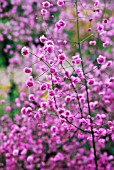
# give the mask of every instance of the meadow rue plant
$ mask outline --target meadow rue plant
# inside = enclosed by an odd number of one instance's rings
[[[0,104],[4,104],[6,113],[11,113],[15,107],[20,109],[20,113],[11,118],[6,114],[0,118],[0,168],[3,170],[62,170],[64,169],[69,170],[86,170],[90,169],[95,170],[114,170],[114,154],[113,150],[114,132],[114,122],[113,118],[114,102],[114,78],[113,73],[114,69],[113,54],[113,24],[114,18],[111,14],[114,7],[110,2],[94,0],[89,3],[85,0],[64,1],[62,0],[55,1],[51,0],[47,1],[22,1],[13,1],[9,2],[3,0],[1,10],[3,14],[0,14],[1,18],[12,16],[20,6],[21,8],[21,13],[17,14],[12,19],[9,25],[0,24],[4,36],[1,40],[8,34],[9,44],[4,49],[4,53],[10,53],[13,57],[8,60],[13,73],[23,68],[24,72],[21,76],[26,75],[24,82],[19,84],[19,94],[15,101],[11,103],[12,108],[6,101],[1,100]],[[13,36],[16,48],[12,48],[10,41]],[[8,13],[4,8],[11,4],[11,8]],[[18,38],[21,43],[17,45]],[[12,30],[11,35],[8,31]],[[21,49],[21,54],[19,54]]]

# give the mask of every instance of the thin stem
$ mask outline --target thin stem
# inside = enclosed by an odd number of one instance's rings
[[[91,112],[89,98],[88,88],[87,84],[86,75],[85,73],[83,59],[81,50],[80,35],[79,26],[78,11],[78,4],[77,0],[76,0],[75,5],[76,3],[76,8],[77,22],[77,28],[78,42],[79,51],[81,60],[82,71],[83,71],[85,85],[87,98],[88,111],[90,116],[91,128],[92,140],[94,152],[94,158],[96,169],[97,170],[98,170],[98,166],[97,157],[96,150],[95,139],[94,132],[92,124],[93,124],[93,121],[91,117]]]
[[[67,76],[68,78],[68,79],[72,85],[74,92],[75,92],[78,103],[81,115],[81,118],[83,118],[83,112],[81,106],[81,104],[79,98],[77,89],[75,87],[72,82],[71,78]],[[64,70],[65,71],[66,71],[64,67],[62,66],[64,65],[61,65]]]
[[[100,43],[100,35],[101,34],[97,33],[97,42],[96,40],[97,45],[95,51],[96,56],[95,59],[93,63],[96,64],[97,64],[96,59],[98,54],[98,50]],[[106,9],[106,0],[104,0],[104,7],[102,13],[101,20],[100,18],[100,23],[102,23],[105,13]]]
[[[92,36],[94,35],[92,34],[89,35],[81,41],[81,43],[88,39]]]
[[[75,125],[71,122],[65,117],[62,115],[60,116],[65,119],[67,122],[68,123],[70,124],[79,130],[85,133],[91,133],[87,131],[86,131],[81,128],[79,127],[81,126],[77,126]]]
[[[51,67],[47,64],[50,64],[48,63],[41,58],[37,56],[37,55],[32,53],[31,51],[30,54],[34,55],[36,57],[46,65],[47,65],[48,69],[49,68]],[[45,54],[44,53],[44,55],[45,55]]]

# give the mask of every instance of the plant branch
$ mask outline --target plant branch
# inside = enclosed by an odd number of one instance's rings
[[[78,11],[78,2],[77,1],[79,0],[76,0],[75,5],[76,3],[76,8],[77,22],[77,29],[78,41],[78,45],[81,61],[82,70],[83,72],[85,85],[87,98],[88,111],[90,116],[91,128],[92,140],[94,152],[94,158],[96,169],[97,170],[98,170],[98,164],[97,159],[96,148],[95,139],[94,132],[92,124],[93,124],[93,121],[91,117],[91,112],[89,98],[88,88],[87,84],[86,75],[85,73],[83,59],[81,49],[80,35],[79,26]]]

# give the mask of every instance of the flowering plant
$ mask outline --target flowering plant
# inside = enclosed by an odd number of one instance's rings
[[[39,24],[42,29],[39,33],[38,43],[36,46],[30,41],[27,46],[22,47],[21,53],[23,57],[22,61],[22,66],[25,66],[22,73],[28,75],[24,85],[21,88],[20,96],[15,101],[16,105],[21,107],[21,114],[15,116],[14,120],[12,120],[6,116],[1,117],[1,142],[0,151],[2,160],[1,165],[2,168],[7,170],[14,169],[12,170],[25,169],[30,170],[34,169],[49,170],[61,170],[63,169],[70,170],[74,169],[79,170],[91,168],[93,170],[113,170],[114,166],[114,157],[112,151],[107,149],[109,144],[113,147],[114,135],[114,120],[113,122],[114,99],[113,54],[113,24],[114,17],[109,15],[113,10],[113,5],[104,1],[93,0],[90,4],[85,0],[76,0],[70,1],[58,0],[56,3],[51,0],[37,3],[40,10],[39,19],[38,17]]]

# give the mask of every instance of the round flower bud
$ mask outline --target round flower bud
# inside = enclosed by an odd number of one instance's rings
[[[24,69],[25,74],[26,73],[31,73],[32,72],[32,68],[26,67]]]
[[[64,0],[58,0],[57,3],[58,6],[63,6],[65,4]]]
[[[18,156],[19,152],[19,150],[15,149],[13,151],[13,156]]]
[[[59,60],[63,61],[67,58],[66,57],[64,53],[58,55]]]
[[[97,59],[98,64],[104,64],[105,60],[105,57],[101,55],[99,55],[99,57]]]
[[[24,56],[28,56],[29,52],[30,52],[29,49],[30,48],[24,47],[23,47],[21,51],[22,55]]]
[[[43,7],[45,8],[49,8],[51,4],[49,3],[51,2],[46,1],[42,3]]]
[[[94,85],[95,81],[94,79],[89,79],[87,83],[89,86]]]

